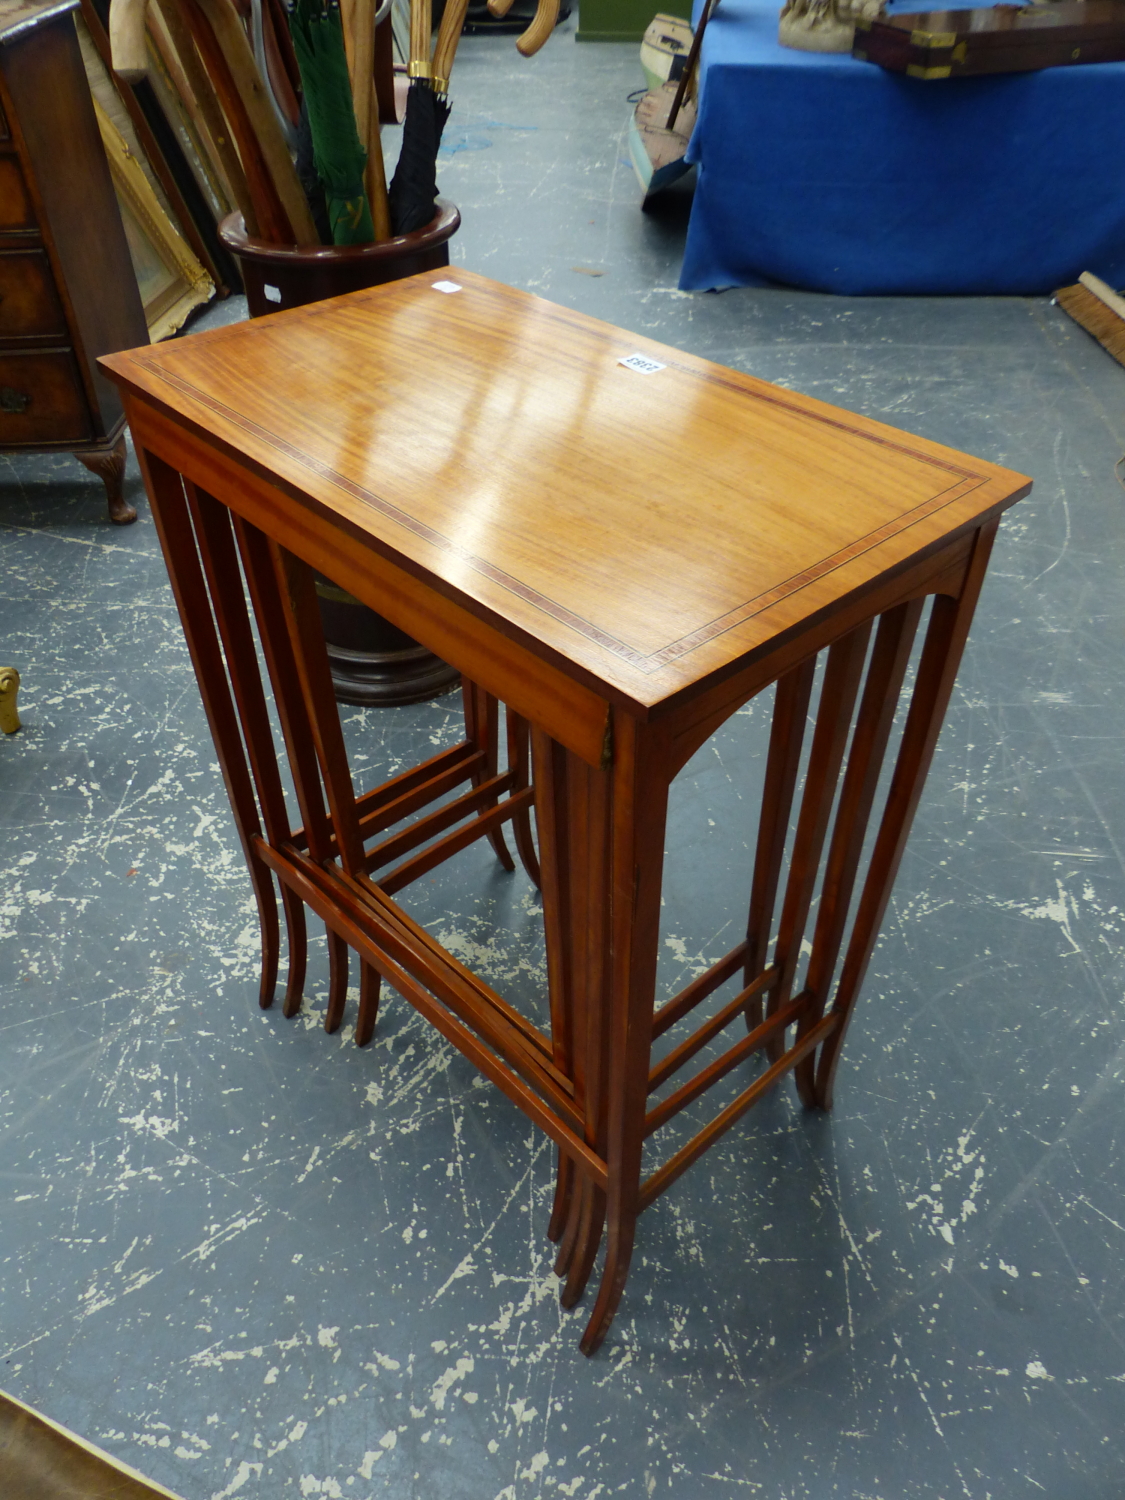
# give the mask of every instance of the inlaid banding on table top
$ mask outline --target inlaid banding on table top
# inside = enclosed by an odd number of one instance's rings
[[[643,670],[653,672],[697,649],[838,568],[856,559],[891,537],[898,534],[940,509],[980,487],[982,480],[965,479],[946,492],[921,505],[895,522],[878,529],[814,567],[798,574],[688,636],[684,637],[646,659]]]
[[[129,356],[130,362],[171,391],[216,414],[226,424],[395,524],[420,540],[643,674],[656,673],[889,541],[988,484],[990,476],[956,462],[957,455],[927,453],[889,432],[867,432],[830,409],[809,411],[799,399],[768,387],[746,387],[736,373],[681,361],[663,350],[668,369],[697,392],[663,389],[664,411],[673,397],[683,425],[699,410],[703,445],[713,431],[726,446],[726,488],[718,495],[736,529],[707,528],[709,496],[696,492],[683,496],[696,533],[694,556],[686,558],[683,578],[676,573],[674,556],[661,551],[660,522],[678,496],[679,471],[650,493],[652,516],[639,509],[637,546],[623,528],[630,494],[612,421],[643,399],[643,382],[657,378],[620,373],[636,387],[613,386],[617,357],[627,354],[626,336],[607,328],[592,342],[589,409],[578,402],[578,418],[536,412],[534,432],[545,432],[546,456],[534,474],[543,495],[563,493],[568,475],[559,457],[572,433],[590,433],[592,452],[610,459],[607,483],[624,486],[603,504],[600,494],[588,500],[589,490],[563,494],[569,513],[551,519],[582,552],[575,564],[580,571],[594,543],[581,533],[588,519],[591,537],[612,542],[618,551],[600,553],[581,586],[565,598],[566,581],[520,551],[519,530],[533,531],[536,515],[508,513],[504,463],[528,460],[525,450],[498,459],[497,491],[503,502],[495,513],[484,512],[484,536],[490,547],[478,550],[455,533],[485,492],[490,472],[483,454],[497,418],[485,408],[525,395],[523,384],[458,390],[436,398],[434,475],[445,476],[449,463],[441,446],[454,430],[463,440],[467,457],[457,477],[466,505],[422,500],[415,507],[401,502],[392,479],[389,494],[357,477],[357,464],[347,465],[349,434],[368,417],[374,425],[409,422],[422,431],[417,412],[404,418],[400,376],[388,377],[387,334],[353,322],[347,331],[357,346],[368,350],[370,363],[357,383],[384,392],[384,403],[353,401],[340,421],[338,452],[330,438],[310,445],[307,432],[288,436],[271,429],[268,409],[249,414],[254,402],[226,392],[240,387],[236,377],[224,388],[222,363],[215,362],[213,383],[198,362],[205,349],[212,361],[232,328],[201,338],[195,357],[184,347],[172,357],[163,348]],[[790,548],[774,548],[772,539],[794,471],[804,473],[805,450],[815,446],[794,424],[836,431],[847,452],[881,451],[914,466],[882,489],[884,460],[878,458],[859,470],[851,505],[845,500],[825,535],[796,509]],[[345,305],[324,303],[253,326],[254,341],[261,348],[289,336],[273,359],[261,361],[265,381],[279,374],[279,360],[311,347],[296,325],[312,321],[341,323],[349,314],[378,302],[388,324],[406,317],[406,331],[432,332],[433,306],[418,302],[433,295],[427,282],[354,294]],[[538,388],[534,363],[523,367],[529,407],[546,392],[577,400],[576,349],[565,347]],[[644,588],[634,554],[662,562],[664,568],[650,567],[647,576],[673,598],[646,612],[646,631],[632,631],[630,612]],[[561,337],[571,327],[566,313],[534,299],[524,299],[534,310],[535,351],[556,323]],[[486,337],[502,337],[474,327],[470,297],[465,297],[464,314],[444,314],[444,322]],[[713,545],[717,562],[714,587],[700,582],[699,551]],[[314,382],[321,370],[304,371],[312,389],[306,423],[324,415],[314,402],[327,400]],[[776,408],[779,415],[755,426],[753,415],[758,407]],[[806,467],[814,485],[823,479],[811,459]],[[852,515],[857,526],[868,523],[861,535],[847,534]],[[730,398],[747,402],[745,424]],[[717,404],[707,402],[708,390],[725,392]],[[654,536],[643,531],[646,520],[654,520]],[[435,298],[445,309],[459,299]],[[423,460],[415,456],[418,472],[424,476]],[[745,472],[745,494],[737,489]],[[741,597],[735,589],[751,585]]]
[[[291,444],[165,370],[156,369],[151,372],[264,441],[442,551],[455,555],[472,569],[648,675],[681,658],[840,567],[979,487],[984,480],[967,478],[831,556],[687,635],[647,656],[480,557],[321,461],[315,460]]]

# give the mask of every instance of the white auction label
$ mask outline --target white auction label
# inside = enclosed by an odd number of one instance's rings
[[[657,373],[667,367],[663,364],[653,360],[639,353],[634,353],[633,355],[620,359],[618,363],[637,372],[647,374]]]
[[[432,283],[432,289],[445,293],[453,293],[461,290],[461,285],[447,279]]]
[[[282,294],[278,287],[268,284],[263,284],[263,290],[266,300],[271,302],[280,304],[282,300]]]

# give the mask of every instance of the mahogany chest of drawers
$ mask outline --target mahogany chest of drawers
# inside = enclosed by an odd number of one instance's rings
[[[0,0],[0,451],[70,451],[104,480],[111,520],[123,525],[136,517],[121,495],[125,460],[124,415],[117,391],[96,367],[97,356],[148,343],[147,328],[109,170],[100,139],[72,16],[78,0]]]

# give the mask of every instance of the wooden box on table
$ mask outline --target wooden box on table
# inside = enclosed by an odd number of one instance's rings
[[[887,15],[857,23],[853,56],[922,80],[1038,70],[1045,67],[1125,60],[1125,5],[1114,0],[1077,0],[1073,3],[1022,6],[1001,4],[996,7]]]

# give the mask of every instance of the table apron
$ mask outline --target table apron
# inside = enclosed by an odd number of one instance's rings
[[[545,727],[551,736],[593,767],[608,765],[611,754],[610,701],[411,573],[350,532],[345,532],[336,518],[322,516],[308,499],[271,483],[243,462],[237,462],[131,393],[125,397],[129,422],[138,451],[148,450],[227,507],[392,622],[528,720]]]
[[[991,521],[949,542],[894,575],[881,579],[875,588],[861,592],[850,604],[819,617],[812,617],[773,650],[701,692],[684,705],[673,707],[669,714],[671,774],[675,774],[727,719],[746,703],[806,659],[813,656],[849,630],[909,600],[942,593],[958,598],[966,581],[977,540],[985,531],[991,536],[997,522]]]

